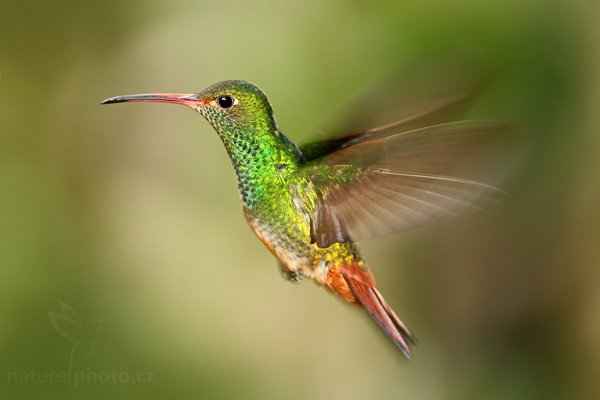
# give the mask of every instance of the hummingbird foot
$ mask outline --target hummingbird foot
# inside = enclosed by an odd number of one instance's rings
[[[286,265],[282,262],[277,263],[279,264],[280,270],[284,278],[285,279],[294,283],[297,283],[301,281],[303,277],[302,273],[298,270],[296,269],[292,269]]]

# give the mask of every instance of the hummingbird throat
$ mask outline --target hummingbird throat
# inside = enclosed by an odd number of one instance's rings
[[[297,147],[278,131],[253,133],[231,132],[224,135],[220,135],[234,168],[242,201],[245,208],[253,209],[257,204],[272,201],[273,190],[284,189],[289,173],[295,171],[302,161],[302,156]]]

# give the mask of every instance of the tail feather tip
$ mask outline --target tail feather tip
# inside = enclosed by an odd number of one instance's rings
[[[387,303],[377,288],[359,280],[351,276],[345,276],[347,282],[351,290],[356,298],[383,330],[402,352],[407,359],[412,360],[412,354],[410,345],[416,345],[416,338],[403,322],[399,319],[395,313]]]

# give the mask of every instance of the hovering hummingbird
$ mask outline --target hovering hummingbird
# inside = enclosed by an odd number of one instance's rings
[[[253,231],[278,260],[284,275],[294,282],[307,277],[327,287],[347,301],[363,306],[407,358],[411,358],[410,344],[415,344],[415,337],[384,299],[355,242],[408,229],[426,222],[481,208],[484,203],[498,199],[499,191],[483,183],[451,176],[449,172],[469,155],[505,129],[507,125],[491,121],[471,121],[447,122],[473,98],[476,91],[457,91],[436,99],[426,99],[402,113],[396,113],[397,118],[378,125],[362,127],[297,147],[277,126],[271,106],[265,94],[253,84],[238,79],[217,83],[195,94],[163,93],[118,96],[104,100],[101,104],[128,102],[160,102],[184,105],[200,113],[212,126],[220,137],[231,160],[236,174],[245,218]],[[370,109],[385,108],[389,99],[384,96],[373,96]],[[327,103],[335,98],[326,96]]]

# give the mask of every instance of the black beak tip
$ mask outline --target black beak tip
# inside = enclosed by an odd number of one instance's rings
[[[112,97],[104,100],[100,103],[100,105],[111,104],[119,102],[117,98],[116,97]]]

